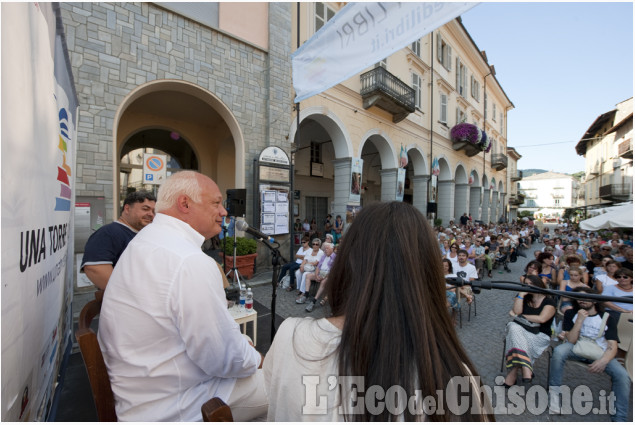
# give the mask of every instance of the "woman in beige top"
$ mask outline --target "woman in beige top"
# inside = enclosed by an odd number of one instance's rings
[[[481,399],[474,376],[478,374],[464,350],[448,317],[445,300],[445,284],[439,246],[427,221],[417,209],[405,202],[375,203],[363,208],[349,228],[341,244],[326,285],[333,316],[325,319],[293,318],[285,320],[279,329],[264,362],[263,368],[270,405],[267,419],[271,421],[373,421],[408,420],[465,421],[494,420],[489,400]],[[447,401],[463,395],[456,386],[448,385],[453,377],[459,377],[451,382],[463,381],[462,390],[467,390],[471,408],[465,412],[454,409]],[[420,402],[434,398],[437,408],[428,409]],[[350,391],[353,380],[358,385],[356,390]]]

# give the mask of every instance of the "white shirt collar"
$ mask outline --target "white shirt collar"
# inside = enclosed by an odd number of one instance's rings
[[[176,229],[178,231],[184,235],[190,242],[198,246],[201,246],[205,240],[204,236],[202,235],[194,229],[187,223],[177,218],[161,213],[157,213],[152,222],[149,226],[155,223]]]

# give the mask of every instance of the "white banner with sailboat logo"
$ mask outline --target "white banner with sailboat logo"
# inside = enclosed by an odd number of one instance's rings
[[[351,77],[362,70],[376,63],[472,8],[479,3],[393,2],[362,2],[348,4],[331,19],[292,55],[293,85],[296,92],[295,102],[299,102],[323,91]]]

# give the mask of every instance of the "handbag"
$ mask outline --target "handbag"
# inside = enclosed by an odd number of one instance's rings
[[[531,322],[521,315],[514,317],[513,322],[519,325],[529,332],[533,334],[538,334],[540,330],[540,324]]]
[[[304,272],[313,272],[315,270],[315,266],[307,263],[307,264],[304,265]]]
[[[604,355],[604,351],[595,340],[599,338],[604,334],[605,326],[608,319],[608,313],[605,313],[603,317],[598,336],[595,338],[584,336],[579,336],[577,341],[572,350],[572,353],[580,357],[595,361]]]

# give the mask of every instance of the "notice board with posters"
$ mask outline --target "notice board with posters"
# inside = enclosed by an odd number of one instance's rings
[[[261,153],[254,168],[254,187],[258,188],[258,193],[254,198],[254,208],[253,227],[257,228],[263,233],[269,235],[283,235],[289,233],[291,216],[290,207],[292,203],[292,197],[290,191],[290,185],[291,167],[289,159],[285,151],[277,147],[267,147]]]

